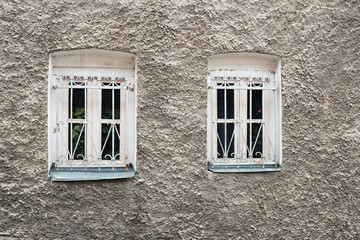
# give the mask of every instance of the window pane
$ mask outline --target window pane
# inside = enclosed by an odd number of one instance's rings
[[[234,90],[226,90],[226,94],[227,110],[227,114],[226,118],[229,119],[233,119],[234,117]]]
[[[118,133],[120,134],[120,126],[119,124],[115,124],[117,131],[117,133],[115,129],[111,131],[111,125],[106,124],[102,124],[102,138],[101,145],[102,149],[104,147],[102,154],[102,159],[105,160],[111,160],[110,156],[114,157],[115,156],[116,156],[116,161],[120,159],[120,157],[116,155],[120,153],[120,142],[119,138]],[[112,146],[113,136],[114,138],[114,146]],[[113,156],[113,152],[114,150],[114,154]],[[105,155],[110,155],[108,156]]]
[[[227,123],[227,145],[229,150],[228,151],[228,157],[230,158],[235,157],[231,154],[234,153],[234,147],[235,135],[234,137],[232,136],[234,132],[234,123]]]
[[[102,92],[102,111],[101,118],[104,119],[112,119],[112,90],[110,89],[103,89]]]
[[[72,90],[73,94],[72,95],[72,119],[85,119],[85,89],[69,89],[69,118],[71,118],[71,113],[70,115],[71,107],[71,90]]]
[[[115,105],[114,114],[115,114],[114,118],[116,119],[120,119],[120,89],[115,89],[114,92],[115,96],[114,97],[115,104],[114,107]]]
[[[113,134],[115,134],[114,141],[115,139],[114,148],[114,156],[116,156],[116,160],[119,160],[120,158],[120,152],[121,154],[120,150],[121,146],[120,145],[120,141],[119,137],[120,133],[120,126],[119,124],[115,124],[115,126],[117,130],[118,131]],[[115,155],[119,154],[118,156]],[[119,135],[117,134],[119,133]]]
[[[247,144],[249,148],[250,152],[252,149],[250,149],[250,136],[251,138],[251,148],[253,148],[253,158],[261,158],[262,151],[263,147],[263,134],[262,127],[260,133],[259,132],[260,126],[261,128],[261,123],[253,123],[251,124],[252,128],[251,137],[250,134],[250,123],[248,123],[247,126],[247,136],[248,136],[247,140]],[[256,140],[258,133],[259,135],[257,141]],[[247,157],[249,157],[249,153],[248,152]],[[255,144],[255,148],[254,146]]]
[[[249,89],[247,92],[247,99],[248,105],[247,109],[248,115],[248,119],[252,118],[253,119],[262,119],[262,90],[252,90],[252,112],[251,110],[252,116],[250,116],[250,96],[251,92]]]
[[[71,123],[69,123],[68,126],[69,131],[68,136],[68,148],[70,151],[70,153],[73,153],[74,159],[83,159],[79,156],[78,155],[80,154],[84,156],[86,156],[85,153],[85,130],[84,128],[82,132],[81,130],[83,126],[83,124],[77,123],[72,123],[72,132],[71,129]],[[76,145],[78,141],[78,145],[76,147]],[[72,147],[71,144],[71,140],[72,142]],[[75,149],[75,153],[74,151]]]
[[[111,125],[106,124],[102,124],[102,138],[101,143],[102,155],[102,159],[105,160],[110,160],[110,158],[109,157],[105,157],[105,155],[109,154],[111,157],[112,153],[112,138]],[[105,144],[105,148],[104,146]]]
[[[225,114],[224,97],[224,89],[218,89],[217,92],[217,117],[218,119],[222,119],[225,118]]]
[[[217,118],[220,119],[225,119],[223,118],[232,119],[234,118],[234,90],[232,89],[227,89],[226,91],[223,89],[218,89],[217,92]],[[226,118],[225,116],[225,101],[224,97],[226,93]],[[234,85],[232,84],[227,84],[230,85]]]
[[[234,130],[234,123],[218,123],[217,125],[217,129],[219,136],[220,140],[220,142],[218,138],[217,143],[217,152],[219,153],[218,158],[223,158],[224,156],[224,152],[225,150],[225,154],[226,152],[228,153],[228,157],[231,158],[233,157],[232,153],[234,153],[234,145],[235,137],[232,138],[232,137]],[[226,133],[226,143],[225,140],[225,131]]]

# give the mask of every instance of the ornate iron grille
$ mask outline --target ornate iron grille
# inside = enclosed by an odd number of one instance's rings
[[[211,133],[208,137],[211,157],[209,159],[210,168],[217,165],[224,165],[225,168],[229,165],[240,167],[249,166],[251,169],[255,164],[260,165],[264,168],[269,165],[277,167],[279,160],[278,148],[277,144],[279,137],[279,121],[277,111],[278,105],[279,84],[276,79],[274,74],[270,72],[227,71],[226,71],[217,71],[211,73],[208,80],[209,100],[209,124],[208,129]]]
[[[125,76],[92,76],[86,75],[55,75],[57,83],[53,85],[53,89],[56,89],[56,99],[61,103],[56,105],[58,109],[56,111],[56,126],[53,130],[56,135],[56,156],[55,167],[70,167],[68,168],[79,167],[99,167],[125,167],[129,166],[127,161],[128,157],[125,143],[126,139],[125,133],[120,130],[125,123],[125,118],[128,99],[128,91],[133,91],[133,85],[127,81]]]

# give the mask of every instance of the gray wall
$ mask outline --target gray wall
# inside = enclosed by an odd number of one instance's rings
[[[122,238],[127,239],[204,239],[258,239],[262,238],[277,239],[359,239],[360,226],[360,186],[359,161],[360,126],[359,62],[360,16],[359,1],[217,1],[213,3],[206,1],[104,1],[15,1],[0,1],[0,191],[0,239],[6,237],[60,239]],[[133,179],[111,181],[52,183],[47,175],[47,88],[48,56],[51,51],[78,49],[99,48],[135,53],[138,58],[138,172]],[[243,51],[280,55],[282,62],[283,111],[283,171],[276,173],[239,174],[215,174],[206,170],[206,106],[207,96],[206,81],[208,57],[215,54]]]

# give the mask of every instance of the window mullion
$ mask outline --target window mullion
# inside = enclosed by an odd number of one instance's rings
[[[218,135],[218,126],[217,122],[218,118],[218,101],[217,97],[218,91],[217,89],[210,88],[212,109],[213,107],[214,109],[215,110],[211,112],[211,117],[212,123],[211,121],[210,127],[212,135],[211,140],[211,147],[212,149],[210,158],[212,159],[216,159],[218,156],[218,148],[217,141],[219,141],[217,137]],[[211,85],[215,84],[214,83],[214,80],[212,75],[211,77]]]
[[[61,149],[59,143],[59,135],[61,135],[60,129],[59,124],[60,126],[59,119],[60,109],[62,106],[62,104],[57,104],[55,105],[56,110],[55,121],[56,127],[56,131],[60,132],[58,133],[60,134],[56,134],[55,139],[56,139],[56,143],[55,153],[56,159],[60,154]],[[54,92],[56,101],[57,101],[61,102],[60,97],[60,91],[56,91]],[[54,160],[57,161],[57,159]]]
[[[234,128],[235,134],[234,153],[234,156],[236,159],[238,161],[240,157],[240,152],[241,146],[239,146],[240,142],[239,136],[240,120],[240,101],[240,96],[239,92],[240,90],[236,88],[234,91],[234,106],[235,120],[235,124]],[[235,86],[240,86],[240,80],[237,76]]]
[[[265,97],[264,90],[261,90],[262,95],[262,99],[261,114],[262,123],[261,124],[263,125],[261,129],[262,133],[261,135],[262,139],[262,148],[261,157],[264,162],[266,156],[265,155],[265,145],[266,145],[264,140],[265,140],[264,128],[265,122]],[[263,89],[265,86],[264,75],[262,75],[262,79],[261,80],[262,84],[261,85]],[[269,140],[270,142],[270,139]]]
[[[250,102],[246,104],[249,104],[249,122],[249,151],[250,149],[249,156],[250,160],[252,161],[253,157],[252,146],[252,80],[250,75],[249,79],[250,87],[249,93],[250,91],[249,101]]]
[[[114,78],[111,79],[112,91],[112,158],[115,158],[115,152],[114,154],[115,144],[115,132],[114,128],[115,126],[114,121],[115,107],[115,103],[114,98],[115,100],[114,83]]]
[[[70,124],[70,138],[69,136],[70,142],[70,159],[74,159],[73,145],[73,141],[72,137],[73,133],[72,134],[73,128],[73,121],[72,123],[73,117],[73,80],[74,79],[70,78],[70,87],[71,85],[70,92]]]
[[[87,150],[87,144],[88,130],[88,126],[87,105],[87,97],[88,99],[87,92],[87,82],[88,80],[86,75],[85,73],[84,80],[85,87],[84,92],[84,116],[85,120],[84,123],[85,127],[84,136],[84,158],[86,162],[88,157]],[[86,163],[85,164],[86,166]]]
[[[65,159],[70,159],[71,157],[71,149],[69,149],[69,141],[68,143],[69,137],[68,138],[69,130],[69,108],[70,92],[67,88],[65,89],[61,89],[61,94],[59,94],[61,97],[62,104],[61,105],[61,113],[57,113],[61,116],[58,123],[59,129],[59,133],[65,145],[61,147],[59,156],[63,156],[62,155],[66,156]],[[65,83],[67,86],[69,84],[67,80],[64,80],[62,77],[62,80],[66,82]]]
[[[223,155],[225,164],[228,156],[227,155],[227,89],[226,87],[224,90],[224,151]],[[224,83],[225,81],[225,86],[227,87],[227,82],[225,78]]]
[[[122,89],[120,91],[120,125],[119,123],[120,129],[119,127],[120,133],[120,139],[123,144],[119,144],[119,151],[121,159],[126,165],[127,163],[128,153],[126,150],[127,139],[130,139],[129,131],[127,131],[126,127],[127,119],[129,116],[128,110],[130,109],[129,106],[129,92],[130,90],[126,88],[126,90]],[[125,83],[126,85],[127,79],[126,78],[124,85]]]
[[[98,101],[99,107],[98,116],[99,120],[98,129],[98,135],[99,133],[98,142],[99,149],[98,156],[98,162],[99,166],[100,166],[102,158],[102,120],[102,88],[101,90],[102,83],[101,78],[100,75],[97,79],[99,87],[98,92]]]
[[[276,165],[278,161],[277,158],[277,151],[278,153],[277,146],[277,135],[278,129],[277,131],[278,122],[277,124],[278,118],[277,120],[278,114],[278,105],[277,98],[278,86],[279,88],[277,81],[276,74],[274,78],[274,82],[275,90],[273,91],[274,101],[275,108],[274,115],[274,125],[276,128],[274,132],[274,157],[275,163]]]

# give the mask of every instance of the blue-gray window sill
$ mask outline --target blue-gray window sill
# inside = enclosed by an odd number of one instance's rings
[[[281,165],[265,164],[266,165],[260,164],[255,164],[249,165],[251,164],[241,165],[212,165],[208,162],[208,170],[217,173],[235,173],[239,172],[241,173],[262,172],[274,172],[283,170]]]
[[[50,170],[50,177],[52,181],[83,181],[96,180],[115,179],[130,178],[134,177],[135,173],[133,166],[129,166],[128,168],[124,167],[101,167],[100,169],[97,167],[86,167],[86,171],[84,167],[68,168],[70,167],[60,167],[56,168],[53,166]]]

